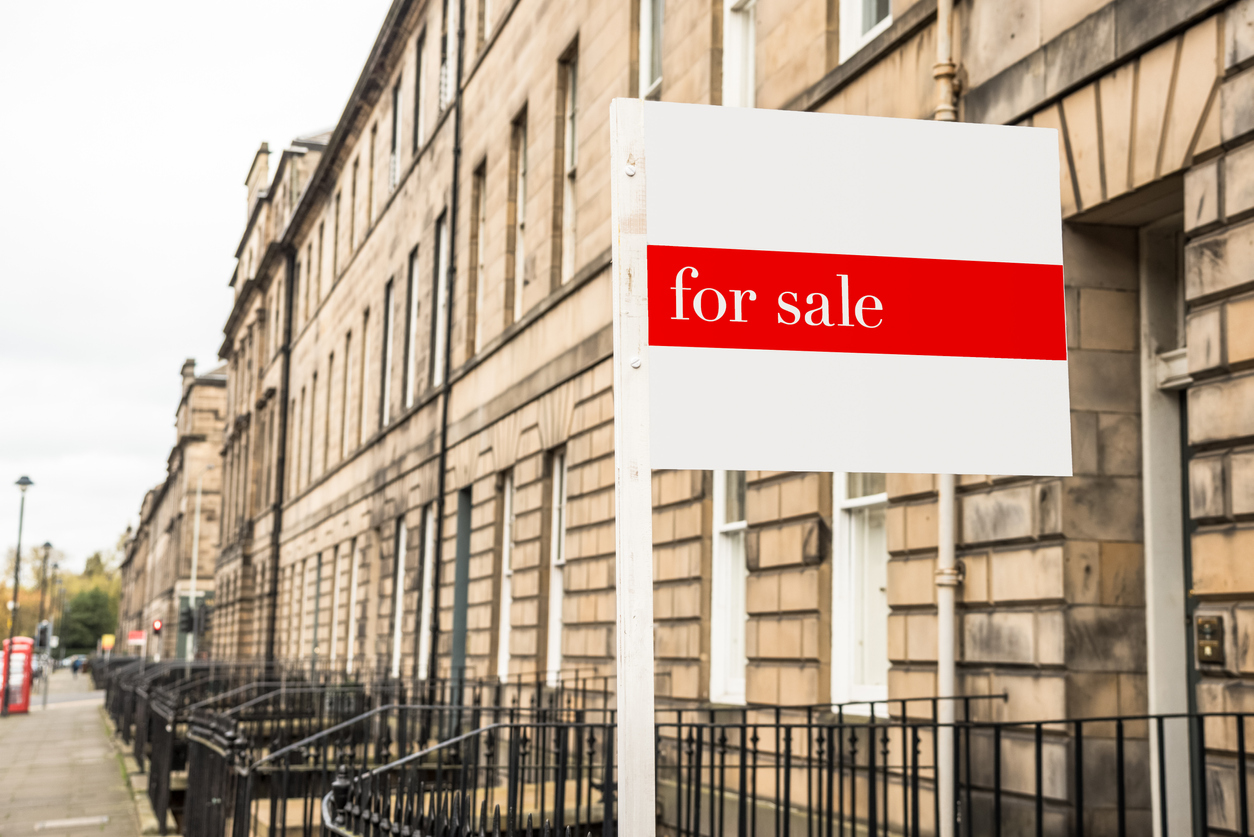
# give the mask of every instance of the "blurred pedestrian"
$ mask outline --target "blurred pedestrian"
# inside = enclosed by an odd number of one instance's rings
[[[82,660],[80,657],[76,657],[73,661],[71,667],[73,677],[76,678],[82,666]]]

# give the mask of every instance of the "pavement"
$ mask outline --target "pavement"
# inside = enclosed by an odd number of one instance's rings
[[[104,692],[92,690],[90,675],[80,674],[76,679],[67,669],[53,673],[46,710],[42,706],[42,694],[32,696],[30,713],[0,718],[0,837],[32,836],[37,832],[42,837],[135,837],[141,830],[121,759],[110,742],[102,710]]]

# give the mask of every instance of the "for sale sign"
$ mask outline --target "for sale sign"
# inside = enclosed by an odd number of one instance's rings
[[[643,104],[643,161],[647,239],[647,323],[651,464],[655,468],[809,470],[1070,475],[1071,466],[1057,137],[1053,130],[651,103]]]

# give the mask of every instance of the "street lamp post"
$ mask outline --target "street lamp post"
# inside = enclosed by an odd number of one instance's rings
[[[7,717],[9,713],[9,706],[10,682],[13,676],[10,669],[12,649],[17,617],[20,574],[20,554],[22,531],[24,519],[24,503],[26,490],[34,483],[26,476],[22,476],[16,483],[21,493],[19,516],[19,527],[15,559],[14,586],[10,616],[9,641],[4,653],[4,666],[5,678],[4,687],[0,692],[0,717]]]

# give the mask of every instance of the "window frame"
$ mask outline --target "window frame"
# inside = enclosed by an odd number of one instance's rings
[[[711,639],[709,689],[709,700],[713,703],[740,705],[746,704],[747,636],[748,618],[746,596],[748,573],[745,554],[745,542],[748,526],[745,502],[741,502],[742,520],[728,521],[728,475],[736,472],[716,469],[713,473],[713,562],[711,576]],[[731,638],[737,620],[740,628],[739,650]],[[737,662],[738,657],[739,677],[734,674]]]
[[[562,652],[564,587],[564,572],[566,565],[566,510],[568,498],[568,468],[567,451],[563,448],[550,453],[550,489],[551,493],[549,571],[547,603],[546,651],[545,664],[547,685],[554,687],[560,685],[563,656]]]
[[[832,591],[831,698],[832,702],[865,701],[882,701],[888,698],[887,677],[882,685],[855,682],[859,665],[857,645],[858,637],[858,623],[861,618],[857,597],[866,574],[857,564],[853,541],[853,513],[877,507],[887,509],[888,495],[886,491],[860,497],[848,497],[848,480],[851,472],[835,472],[833,476],[832,507]],[[892,665],[886,654],[886,674]],[[890,558],[885,548],[885,564]]]
[[[840,51],[840,63],[844,63],[856,54],[893,23],[891,3],[887,15],[862,34],[863,8],[864,0],[841,0],[839,13]]]

